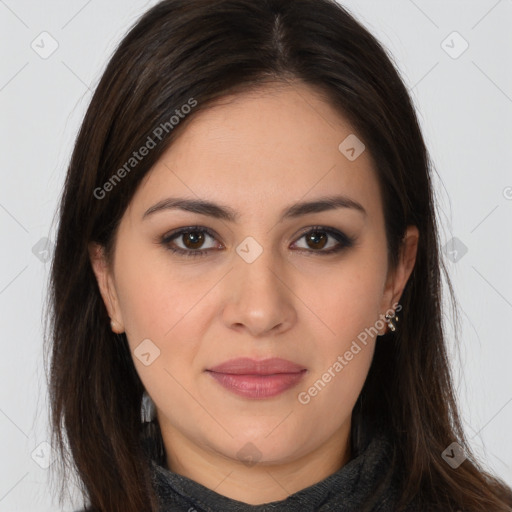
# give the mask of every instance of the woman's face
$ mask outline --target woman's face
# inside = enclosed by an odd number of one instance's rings
[[[256,92],[232,97],[212,108],[199,112],[147,176],[135,194],[120,223],[111,268],[102,263],[101,253],[92,251],[93,264],[109,314],[126,333],[137,372],[156,406],[164,441],[172,465],[180,465],[179,454],[185,447],[212,460],[217,456],[232,461],[286,463],[330,447],[338,448],[347,445],[352,410],[370,368],[377,333],[386,331],[383,315],[398,301],[414,263],[416,231],[410,227],[401,262],[393,272],[388,267],[383,206],[369,151],[356,139],[352,127],[306,85],[276,87],[268,86]],[[213,367],[237,358],[255,359],[254,369],[239,365],[213,373]],[[291,368],[255,364],[274,357],[295,363]]]

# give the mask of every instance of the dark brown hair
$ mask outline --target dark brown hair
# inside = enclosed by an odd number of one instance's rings
[[[353,413],[352,445],[357,452],[362,425],[378,424],[392,434],[395,468],[402,469],[400,509],[415,497],[429,510],[510,511],[512,492],[502,482],[486,473],[472,456],[459,419],[445,347],[441,307],[441,270],[430,164],[416,115],[404,84],[382,46],[347,11],[331,0],[165,0],[145,13],[124,38],[108,64],[88,108],[72,154],[59,211],[59,226],[51,277],[50,335],[47,350],[53,445],[59,449],[66,477],[75,472],[90,510],[136,512],[157,510],[148,467],[148,453],[144,448],[140,415],[143,387],[134,366],[125,335],[113,335],[89,260],[88,245],[95,241],[111,251],[119,221],[144,176],[198,111],[229,94],[252,90],[274,81],[292,86],[298,82],[311,86],[349,121],[372,154],[381,188],[390,261],[395,265],[406,226],[417,225],[420,235],[416,266],[401,298],[402,310],[399,329],[377,344],[371,369]],[[454,440],[464,447],[468,459],[454,470],[441,458],[442,453]],[[131,157],[161,126],[161,137],[145,158],[126,168]],[[174,126],[170,119],[184,105],[191,104],[191,98],[197,106]],[[123,166],[122,181],[112,178]]]

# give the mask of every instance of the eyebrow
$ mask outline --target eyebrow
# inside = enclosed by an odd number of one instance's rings
[[[240,214],[228,206],[215,203],[207,200],[170,197],[160,201],[146,210],[142,217],[144,219],[155,213],[168,210],[176,209],[208,216],[219,219],[231,222],[237,222],[240,216]],[[312,201],[296,203],[284,209],[281,214],[280,220],[296,218],[304,215],[332,210],[342,208],[352,209],[358,211],[364,215],[367,213],[363,206],[359,203],[343,195],[322,197]]]

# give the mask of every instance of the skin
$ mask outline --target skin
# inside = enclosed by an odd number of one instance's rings
[[[408,227],[397,268],[388,265],[383,211],[379,187],[368,147],[354,162],[347,159],[337,147],[354,129],[308,85],[268,85],[253,92],[230,97],[196,115],[147,176],[135,194],[119,225],[112,262],[107,261],[100,246],[90,245],[91,259],[101,292],[116,332],[126,332],[137,372],[156,406],[170,469],[228,497],[251,504],[277,501],[325,478],[350,461],[349,441],[351,414],[368,372],[377,338],[371,336],[358,354],[306,404],[299,403],[298,394],[309,389],[350,347],[359,334],[377,322],[399,300],[414,265],[418,238],[417,227]],[[217,383],[204,369],[241,355],[254,358],[281,357],[303,365],[308,370],[300,385],[269,399],[249,399],[232,394]],[[231,207],[240,215],[236,223],[178,209],[164,209],[143,217],[147,209],[169,196],[208,200]],[[340,194],[360,203],[367,213],[351,208],[339,208],[280,221],[281,210],[295,203]],[[190,257],[172,253],[160,240],[175,229],[197,225],[209,228],[217,235],[196,246],[185,235],[168,243],[186,250],[209,249],[204,256]],[[324,245],[307,242],[306,229],[317,225],[338,230],[355,239],[354,245],[333,254],[320,254],[339,243],[329,235]],[[150,339],[161,354],[147,367],[132,353],[144,339]],[[249,264],[235,250],[250,235],[264,251]],[[248,465],[242,455],[253,450],[258,463]]]

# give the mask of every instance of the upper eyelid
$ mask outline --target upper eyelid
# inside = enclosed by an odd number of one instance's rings
[[[162,241],[169,241],[182,235],[188,232],[199,231],[205,233],[213,238],[217,239],[217,236],[214,230],[212,230],[209,228],[198,226],[186,226],[188,227],[178,228],[162,236]]]
[[[168,243],[176,238],[188,232],[197,231],[203,232],[218,241],[218,235],[211,229],[204,226],[195,225],[178,228],[170,233],[163,236],[161,241]],[[337,233],[342,237],[346,237],[348,241],[352,241],[352,237],[348,236],[342,231],[336,228],[318,225],[312,225],[303,228],[297,236],[295,242],[307,234],[316,230],[326,232],[335,239]],[[210,249],[197,249],[196,251],[206,251]],[[343,242],[338,240],[339,244]],[[194,252],[192,249],[188,252]]]

